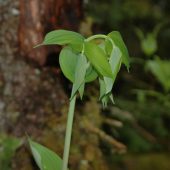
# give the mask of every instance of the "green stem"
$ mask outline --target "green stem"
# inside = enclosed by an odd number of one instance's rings
[[[67,121],[66,132],[65,139],[64,150],[63,159],[62,170],[67,170],[69,155],[70,146],[71,140],[72,129],[74,114],[76,99],[76,95],[75,95],[70,102],[70,104],[69,108]]]
[[[114,48],[114,43],[112,39],[109,37],[105,35],[101,34],[96,34],[98,35],[94,35],[89,37],[84,41],[90,42],[89,41],[96,39],[108,39],[111,43]]]
[[[105,35],[101,34],[97,34],[97,35],[90,36],[90,37],[86,39],[86,41],[90,41],[96,39],[105,39],[109,38]]]

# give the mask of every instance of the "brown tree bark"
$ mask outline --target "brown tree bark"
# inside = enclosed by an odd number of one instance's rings
[[[38,49],[33,50],[33,46],[34,46],[39,43],[42,42],[44,35],[48,32],[55,29],[64,29],[77,30],[79,25],[79,22],[82,17],[82,1],[80,0],[28,0],[30,1],[24,0],[20,0],[20,13],[19,36],[19,48],[21,55],[32,59],[36,61],[41,65],[42,65],[46,62],[46,58],[48,54],[51,50],[51,48],[42,47]]]

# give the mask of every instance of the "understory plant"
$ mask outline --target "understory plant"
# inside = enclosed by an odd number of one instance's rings
[[[3,133],[0,133],[0,170],[11,170],[11,162],[12,158],[14,155],[16,150],[21,146],[22,142],[21,140]]]
[[[123,62],[129,71],[129,56],[128,51],[122,38],[118,31],[114,31],[106,35],[100,34],[92,36],[88,38],[84,38],[81,34],[71,31],[63,30],[56,30],[48,33],[45,37],[43,42],[36,47],[47,45],[58,45],[63,46],[59,56],[59,63],[62,71],[65,77],[73,83],[70,99],[65,139],[63,159],[62,159],[56,154],[52,151],[45,147],[29,139],[29,143],[35,160],[38,166],[42,170],[68,170],[68,162],[71,138],[73,119],[77,95],[82,99],[83,98],[84,90],[86,84],[95,80],[98,79],[100,87],[100,94],[99,99],[102,103],[105,108],[110,100],[113,104],[114,102],[112,91],[113,86],[117,75]]]
[[[162,58],[154,53],[158,50],[157,40],[158,32],[159,34],[160,30],[167,22],[162,22],[164,23],[161,23],[156,26],[155,27],[152,32],[147,33],[146,35],[138,28],[135,29],[137,36],[139,37],[141,49],[143,53],[147,56],[147,59],[143,60],[142,65],[143,63],[143,67],[147,72],[149,71],[153,74],[159,84],[162,86],[163,92],[157,91],[159,90],[137,89],[135,91],[136,93],[139,101],[143,102],[146,101],[146,97],[148,96],[153,97],[165,105],[170,106],[170,101],[169,103],[170,97],[170,93],[169,95],[170,87],[170,73],[169,69],[170,65],[170,60],[166,59],[160,59]]]

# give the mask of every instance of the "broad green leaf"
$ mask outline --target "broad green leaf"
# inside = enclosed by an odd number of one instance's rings
[[[73,52],[73,50],[69,47],[64,47],[61,51],[60,53],[59,60],[60,67],[65,77],[71,81],[73,83],[75,79],[75,74],[76,66],[78,61],[79,55]],[[98,75],[91,65],[89,65],[89,68],[88,66],[85,78],[85,82],[90,82],[96,79]]]
[[[129,54],[126,46],[122,38],[121,34],[117,31],[114,31],[110,33],[109,32],[108,37],[109,37],[113,40],[114,44],[119,48],[122,54],[122,61],[126,66],[129,71],[130,64],[129,66]],[[109,41],[109,48],[111,48],[111,44]]]
[[[73,85],[71,97],[72,100],[72,98],[76,93],[82,85],[84,82],[85,84],[85,77],[88,64],[87,61],[86,57],[82,54],[79,54],[78,59],[78,60],[75,71],[75,79]],[[80,95],[82,98],[83,92],[84,90],[80,89]]]
[[[104,81],[106,85],[106,92],[105,92],[106,94],[110,92],[111,92],[112,88],[116,78],[118,72],[119,72],[121,64],[121,55],[122,55],[118,47],[114,46],[112,51],[111,56],[109,59],[109,63],[110,63],[113,75],[113,78],[104,77]]]
[[[110,56],[113,49],[113,46],[109,39],[106,39],[105,42],[105,51],[108,56]]]
[[[91,65],[89,65],[89,67],[87,69],[86,73],[85,80],[87,83],[95,80],[98,76],[98,74],[97,73]]]
[[[109,77],[111,78],[113,77],[111,69],[109,64],[107,60],[107,57],[103,50],[95,44],[91,42],[85,42],[85,48],[84,50],[85,54],[90,62],[99,73],[103,76]]]
[[[74,82],[75,78],[75,69],[78,61],[78,57],[80,57],[72,51],[71,48],[67,47],[65,47],[65,49],[64,47],[60,53],[59,59],[59,63],[62,71],[66,78],[67,78],[72,82]]]
[[[45,147],[29,139],[29,144],[34,158],[38,166],[41,170],[61,170],[62,166],[62,160],[57,154]]]
[[[80,34],[72,31],[62,30],[56,30],[52,31],[46,34],[46,35],[42,44],[39,45],[71,45],[75,50],[80,51],[82,50],[83,43],[84,41],[84,37]]]
[[[105,50],[105,43],[103,42],[97,45],[103,50],[104,52]]]

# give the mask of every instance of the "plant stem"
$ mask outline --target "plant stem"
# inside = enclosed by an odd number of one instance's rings
[[[96,39],[108,39],[110,41],[113,46],[114,46],[114,44],[113,40],[109,37],[105,35],[101,34],[96,34],[98,35],[94,35],[89,37],[84,41],[90,42],[89,41]]]
[[[76,95],[75,95],[70,102],[69,108],[67,121],[66,132],[65,139],[64,150],[63,159],[62,170],[67,170],[69,155],[70,146],[71,140],[72,129],[74,114],[76,99]]]
[[[99,34],[91,36],[84,41],[90,41],[96,39],[106,39],[107,37],[107,36],[102,34]]]

